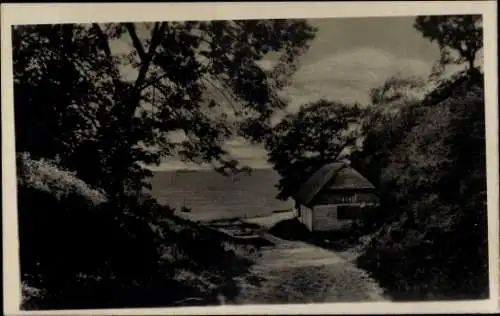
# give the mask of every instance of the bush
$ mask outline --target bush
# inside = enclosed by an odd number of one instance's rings
[[[216,293],[236,286],[232,276],[246,272],[251,262],[244,258],[239,258],[232,251],[226,250],[220,237],[194,224],[175,219],[171,208],[160,206],[151,196],[128,197],[119,204],[93,189],[69,172],[60,169],[55,163],[31,160],[27,154],[20,157],[18,195],[21,270],[24,298],[22,308],[27,309],[62,309],[130,307],[169,306],[190,297],[199,297],[203,303],[216,303]],[[188,282],[178,277],[180,270],[189,270],[196,280]],[[208,277],[212,283],[203,282]]]
[[[32,160],[29,153],[21,153],[17,155],[18,179],[18,184],[22,187],[32,188],[42,192],[48,193],[59,200],[67,198],[71,195],[80,197],[84,200],[95,205],[99,205],[107,200],[104,193],[89,186],[83,181],[77,178],[74,173],[60,168],[55,162],[44,159]]]
[[[269,232],[274,235],[280,238],[288,240],[296,240],[305,241],[311,239],[311,232],[296,218],[291,218],[293,219],[284,220],[277,223],[271,228]]]
[[[87,304],[101,306],[108,303],[105,298],[111,295],[118,295],[120,288],[132,287],[134,283],[138,283],[157,278],[154,274],[159,271],[156,235],[145,222],[117,209],[108,201],[96,206],[93,201],[77,192],[51,193],[47,190],[41,190],[37,187],[20,184],[18,194],[21,270],[23,281],[46,292],[39,303],[39,308],[81,308]],[[112,293],[107,296],[102,293]]]
[[[397,141],[387,144],[388,138],[380,137],[381,146],[387,150],[377,178],[384,210],[385,223],[366,251],[357,261],[360,266],[372,272],[396,299],[471,299],[488,297],[488,290],[485,143],[483,82],[472,73],[459,80],[459,85],[453,83],[445,96],[441,90],[439,101],[435,102],[435,96],[431,94],[434,104],[424,100],[422,104],[408,107],[407,114],[414,113],[411,123]],[[364,152],[365,168],[373,168],[373,161],[379,158]]]

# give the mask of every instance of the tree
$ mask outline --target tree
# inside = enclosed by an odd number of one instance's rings
[[[324,164],[336,161],[344,155],[348,155],[348,150],[355,145],[358,136],[358,124],[360,118],[361,110],[357,105],[346,105],[335,102],[322,100],[302,106],[296,114],[290,114],[274,127],[272,136],[266,141],[266,148],[269,152],[269,161],[281,177],[278,186],[280,191],[278,198],[285,200],[294,194],[298,187],[309,176]]]
[[[411,286],[416,293],[409,293],[420,298],[429,293],[433,295],[466,295],[471,298],[487,294],[487,247],[485,142],[483,82],[474,75],[465,73],[466,80],[460,80],[458,86],[453,85],[452,91],[447,91],[446,98],[431,106],[418,106],[413,109],[419,110],[414,125],[403,133],[396,132],[396,141],[388,147],[386,137],[380,137],[372,142],[377,150],[368,160],[368,170],[376,171],[378,157],[383,156],[384,162],[378,166],[379,180],[378,186],[383,204],[381,215],[386,217],[386,227],[393,227],[402,233],[401,250],[397,255],[403,258],[404,265],[396,267],[390,259],[394,257],[387,251],[389,244],[380,237],[379,244],[372,249],[378,258],[373,267],[383,280],[396,292],[400,292],[400,286]],[[421,271],[420,279],[412,279],[416,269]],[[457,242],[464,246],[457,249]],[[379,130],[389,126],[385,123]],[[459,284],[455,282],[461,275]],[[396,116],[395,121],[402,120]]]
[[[373,109],[363,128],[364,140],[362,148],[354,154],[353,164],[362,171],[366,171],[378,188],[383,208],[379,214],[384,217],[384,229],[395,232],[398,240],[377,236],[358,260],[358,264],[374,273],[383,285],[398,299],[408,299],[429,297],[450,299],[456,297],[478,298],[487,296],[488,290],[486,196],[485,140],[484,119],[484,77],[475,62],[477,53],[482,46],[480,17],[470,16],[446,17],[418,17],[415,24],[425,37],[439,44],[442,52],[441,66],[466,63],[469,68],[446,78],[440,78],[436,85],[421,98],[408,103],[391,113],[380,111],[382,107],[393,102],[391,98],[379,97],[391,89],[379,88],[375,94],[379,106]],[[400,258],[401,265],[395,264],[394,257]],[[419,271],[417,279],[414,271]],[[464,245],[457,249],[456,244]]]
[[[387,164],[392,151],[406,136],[411,129],[418,121],[421,102],[425,97],[426,83],[421,77],[405,76],[401,74],[387,78],[380,86],[374,88],[370,91],[371,101],[371,106],[366,109],[361,123],[361,145],[356,148],[351,155],[351,162],[353,166],[378,187],[382,170]]]
[[[314,29],[303,21],[288,20],[181,22],[82,24],[17,26],[13,28],[14,83],[17,151],[30,153],[34,161],[57,161],[48,173],[26,175],[49,186],[47,192],[21,184],[19,188],[21,252],[23,280],[44,289],[43,305],[83,308],[91,302],[96,307],[167,305],[184,298],[216,290],[206,289],[173,279],[179,266],[212,279],[230,268],[242,274],[248,263],[241,263],[221,246],[220,241],[194,224],[178,224],[175,230],[161,217],[171,211],[144,197],[129,196],[147,186],[145,179],[151,174],[144,166],[158,163],[166,156],[178,154],[186,160],[211,163],[223,173],[241,168],[223,148],[224,140],[237,135],[257,142],[268,132],[273,111],[286,105],[275,93],[289,78],[295,60],[307,47],[308,41],[314,37]],[[105,190],[106,202],[95,207],[77,192],[60,199],[60,188],[50,185],[58,168],[67,170],[73,182],[89,184],[89,190],[97,188]],[[264,72],[256,63],[270,52],[278,52],[280,61],[274,70]],[[164,256],[169,248],[179,249],[180,255]],[[61,235],[71,247],[61,252]],[[173,132],[185,136],[180,143],[172,139]],[[213,282],[231,284],[231,278],[226,272],[224,282]],[[50,212],[41,212],[40,205],[44,205]],[[73,186],[61,188],[73,192]]]
[[[421,96],[422,98],[423,91],[425,87],[425,82],[423,78],[412,76],[395,75],[387,78],[382,85],[374,88],[370,91],[371,104],[378,106],[398,108],[407,104],[418,101]]]
[[[482,17],[479,15],[464,15],[456,16],[451,15],[447,16],[420,16],[415,19],[414,27],[426,38],[433,42],[436,41],[440,48],[441,54],[440,65],[445,66],[451,64],[461,64],[466,63],[470,70],[476,69],[475,61],[478,53],[483,48],[483,40]]]
[[[251,20],[240,21],[126,23],[18,26],[13,29],[13,44],[17,146],[17,150],[30,152],[33,157],[56,158],[60,164],[78,172],[78,176],[91,185],[104,188],[111,197],[122,197],[132,190],[137,191],[148,184],[143,180],[151,174],[143,165],[159,164],[163,157],[178,154],[185,160],[211,163],[223,173],[238,169],[238,163],[222,147],[224,140],[235,135],[243,136],[252,141],[259,141],[270,130],[270,119],[275,109],[283,108],[285,104],[276,94],[276,90],[291,74],[280,75],[285,64],[293,62],[307,47],[307,42],[314,37],[315,29],[302,20]],[[276,70],[266,73],[255,64],[271,51],[277,52],[282,56]],[[132,45],[124,51],[116,52],[115,45],[129,39]],[[185,137],[181,143],[172,142],[171,133],[180,133]]]

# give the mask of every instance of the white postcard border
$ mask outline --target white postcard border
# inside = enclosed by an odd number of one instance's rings
[[[496,17],[496,1],[415,1],[411,2],[320,2],[213,3],[162,4],[158,3],[126,3],[38,4],[2,4],[1,46],[2,54],[2,177],[4,280],[4,315],[164,315],[168,314],[183,315],[228,314],[354,314],[425,313],[464,313],[493,312],[498,309],[499,293],[499,223],[498,111],[497,38]],[[15,158],[14,137],[12,59],[10,26],[16,24],[28,24],[143,21],[172,20],[256,19],[357,17],[435,15],[444,14],[482,14],[484,27],[484,59],[486,104],[488,217],[490,282],[491,296],[489,300],[475,301],[416,303],[343,303],[227,306],[207,307],[124,309],[56,311],[19,311],[20,295],[20,279],[19,272]]]

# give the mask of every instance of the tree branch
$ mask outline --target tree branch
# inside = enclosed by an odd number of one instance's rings
[[[113,60],[112,52],[111,51],[108,38],[101,28],[98,23],[93,23],[92,26],[98,37],[99,41],[99,45],[104,52],[108,60],[109,68],[111,73],[111,77],[113,82],[115,97],[121,100],[123,96],[122,83],[120,80],[120,74]]]
[[[137,51],[142,61],[146,60],[146,53],[142,44],[140,40],[137,35],[135,27],[133,23],[125,23],[125,26],[131,38],[134,47]],[[157,24],[155,24],[155,27],[153,31],[157,29]]]
[[[169,76],[171,74],[167,73],[165,73],[160,76],[152,79],[152,80],[149,81],[144,83],[139,89],[142,91],[142,90],[151,86],[157,83],[164,78]],[[208,65],[201,63],[200,63],[201,65],[206,67]]]
[[[163,35],[166,28],[167,23],[156,23],[154,29],[152,30],[151,41],[149,48],[147,53],[144,53],[144,48],[143,50],[142,46],[139,41],[139,46],[142,51],[139,56],[143,55],[140,60],[142,61],[140,71],[139,69],[139,74],[136,80],[135,85],[136,89],[138,89],[145,84],[144,82],[155,51],[161,40],[161,35]],[[132,29],[135,30],[135,28]]]
[[[108,40],[106,36],[102,30],[98,23],[93,23],[92,26],[98,37],[101,48],[102,49],[103,49],[107,57],[110,59],[112,58],[111,52]]]
[[[152,83],[153,91],[158,90],[167,100],[168,98],[170,93],[163,87],[157,83]]]
[[[241,112],[237,110],[230,98],[230,97],[226,95],[226,94],[222,89],[218,87],[210,80],[205,76],[203,79],[207,82],[219,92],[226,100],[232,108],[235,113],[235,115],[240,115],[241,113]]]
[[[145,79],[153,58],[154,53],[161,40],[161,36],[164,34],[167,24],[168,23],[163,22],[161,23],[156,23],[151,33],[151,41],[147,54],[145,51],[143,46],[138,37],[133,23],[126,23],[125,25],[131,37],[133,44],[141,59],[141,63],[138,76],[134,85],[135,89],[128,104],[127,112],[127,116],[131,117],[133,116],[141,98],[141,88],[144,84]]]
[[[108,59],[110,70],[111,68],[112,75],[112,79],[115,85],[115,88],[118,88],[120,86],[119,77],[119,72],[114,63],[112,53],[109,45],[109,41],[107,36],[102,30],[98,23],[93,23],[92,26],[97,35],[99,40],[99,44],[100,48],[104,51],[105,54]]]
[[[150,81],[145,83],[143,86],[139,87],[139,88],[141,91],[151,86],[155,86],[158,82],[169,75],[168,73],[164,73],[164,74]]]

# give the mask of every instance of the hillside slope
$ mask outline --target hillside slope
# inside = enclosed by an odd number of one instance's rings
[[[221,297],[230,297],[238,293],[234,277],[246,274],[253,261],[251,246],[242,247],[209,230],[169,215],[171,211],[146,196],[137,199],[130,197],[125,209],[119,207],[98,190],[90,187],[70,172],[62,169],[55,162],[33,159],[27,153],[18,156],[18,204],[20,243],[21,280],[23,285],[23,309],[62,309],[166,306],[220,303]]]
[[[360,266],[370,271],[397,299],[434,299],[485,298],[488,294],[488,270],[486,200],[486,173],[483,81],[475,74],[468,74],[461,80],[453,82],[448,86],[441,87],[442,91],[432,94],[428,100],[405,109],[397,118],[407,128],[401,130],[397,140],[387,147],[387,154],[380,170],[378,181],[384,205],[386,222],[358,262]],[[379,142],[388,143],[387,139],[379,138]]]

